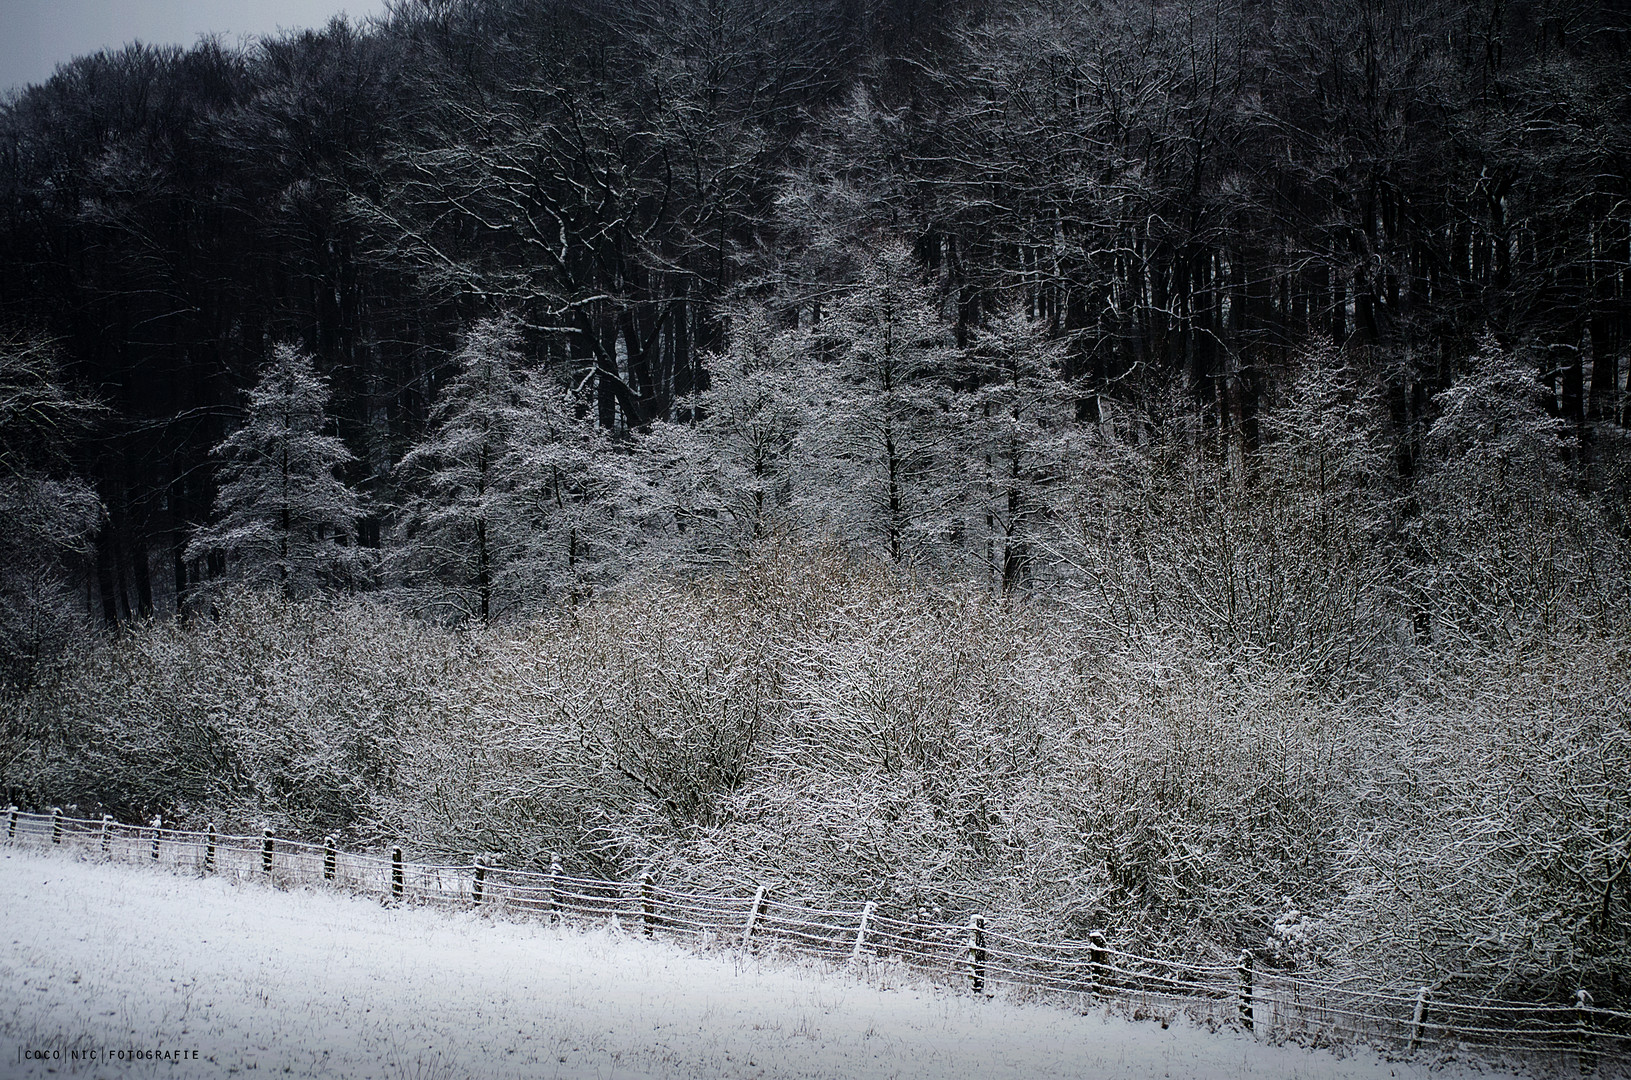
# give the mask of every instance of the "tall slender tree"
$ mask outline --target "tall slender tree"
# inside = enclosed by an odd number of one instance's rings
[[[516,544],[510,533],[501,464],[512,449],[515,432],[525,410],[521,396],[522,361],[518,324],[510,317],[494,317],[478,321],[466,334],[453,362],[457,370],[441,391],[431,412],[429,432],[398,463],[397,470],[409,493],[398,518],[392,562],[402,584],[420,609],[453,620],[475,617],[486,623],[501,606],[497,586]]]
[[[766,311],[754,306],[731,316],[728,348],[709,359],[710,388],[686,400],[692,423],[658,425],[646,445],[668,495],[684,560],[729,563],[760,541],[795,527],[809,508],[809,465],[797,452],[798,439],[809,415],[808,379],[811,339],[807,330],[774,328]]]
[[[860,280],[834,303],[831,324],[823,327],[832,346],[832,362],[814,368],[819,401],[806,428],[805,451],[820,473],[830,515],[829,527],[844,541],[879,550],[895,563],[929,551],[936,536],[944,533],[952,486],[946,413],[947,371],[953,348],[951,328],[942,320],[909,249],[889,243],[864,263]]]
[[[961,392],[954,396],[962,474],[963,530],[988,581],[1000,592],[1009,593],[1030,579],[1049,517],[1048,489],[1061,478],[1060,457],[1070,415],[1068,388],[1060,376],[1065,350],[1061,341],[1049,338],[1046,324],[1020,312],[1001,313],[974,334],[969,347],[959,353],[957,367]]]
[[[536,369],[526,374],[519,387],[520,412],[509,451],[499,462],[504,511],[514,546],[503,584],[512,597],[540,602],[576,601],[626,567],[638,543],[635,535],[652,502],[650,488],[631,455],[619,449],[596,423],[586,404],[548,370]]]

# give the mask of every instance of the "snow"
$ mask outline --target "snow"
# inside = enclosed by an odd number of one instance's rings
[[[0,1076],[215,1076],[250,1072],[341,1078],[756,1078],[1008,1078],[1069,1076],[1085,1080],[1186,1077],[1318,1080],[1429,1076],[1428,1066],[1261,1044],[1243,1032],[1205,1030],[977,997],[880,971],[856,972],[727,950],[697,953],[604,923],[545,924],[463,912],[381,905],[381,901],[318,888],[281,891],[262,883],[181,875],[11,847],[0,861]],[[116,1050],[143,1052],[143,1060],[107,1059]],[[96,1061],[70,1061],[71,1050],[95,1051]],[[1436,1077],[1457,1076],[1455,1066],[1431,1070]],[[165,1050],[182,1061],[148,1059]]]

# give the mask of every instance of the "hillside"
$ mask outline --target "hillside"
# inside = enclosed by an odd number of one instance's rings
[[[0,1076],[216,1076],[242,1071],[344,1079],[555,1077],[565,1080],[728,1078],[955,1080],[1073,1076],[1085,1080],[1183,1077],[1330,1080],[1464,1075],[1458,1066],[1382,1062],[1364,1053],[1340,1059],[1327,1052],[1261,1045],[1241,1035],[978,999],[877,972],[866,979],[825,967],[755,960],[729,951],[697,955],[600,925],[550,926],[404,908],[320,890],[286,892],[7,849],[0,857],[0,904],[7,913],[5,941],[0,941],[0,1038],[7,1045]],[[169,1050],[190,1056],[179,1062],[18,1062],[19,1048]]]

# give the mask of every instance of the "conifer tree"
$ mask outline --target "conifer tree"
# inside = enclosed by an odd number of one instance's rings
[[[1049,338],[1045,323],[1017,312],[1001,313],[977,331],[957,362],[961,392],[954,399],[963,468],[960,532],[969,539],[975,564],[984,567],[986,579],[1000,592],[1010,593],[1030,578],[1050,516],[1048,492],[1061,478],[1060,460],[1067,435],[1068,389],[1060,375],[1064,349],[1060,341]]]
[[[930,551],[934,538],[944,534],[953,489],[945,373],[954,349],[950,329],[939,314],[908,248],[890,243],[865,262],[859,281],[834,304],[828,332],[834,348],[832,362],[812,377],[818,398],[803,447],[825,493],[832,531],[847,543],[880,549],[895,563]]]
[[[365,580],[372,559],[356,543],[356,528],[364,513],[359,495],[335,473],[354,458],[336,435],[327,434],[329,389],[308,355],[287,344],[278,344],[250,394],[245,422],[213,451],[222,464],[212,524],[196,532],[185,553],[188,559],[222,559],[227,579],[280,589],[286,596],[299,597],[323,590],[352,587]]]
[[[445,386],[432,413],[430,432],[403,457],[398,467],[412,493],[400,516],[394,564],[420,610],[454,620],[476,618],[485,622],[524,605],[578,597],[627,556],[632,516],[622,512],[621,499],[636,487],[626,457],[547,370],[526,371],[518,320],[509,315],[482,319],[471,328],[455,358],[459,371]]]
[[[481,319],[468,331],[454,360],[458,372],[442,389],[432,413],[430,431],[396,466],[411,492],[399,518],[393,564],[421,610],[456,620],[474,617],[486,623],[504,603],[498,588],[519,541],[512,533],[503,465],[523,416],[519,327],[511,317]]]
[[[646,443],[647,455],[661,472],[661,482],[669,496],[683,561],[732,563],[760,540],[795,530],[809,510],[810,468],[796,451],[809,411],[810,335],[803,329],[775,329],[763,308],[750,307],[732,314],[728,349],[709,358],[710,388],[686,400],[692,422],[658,425]]]
[[[528,372],[519,387],[520,412],[499,470],[506,520],[514,543],[503,581],[511,595],[536,601],[576,601],[626,567],[635,552],[637,528],[646,512],[649,490],[631,456],[619,449],[572,393],[544,369]]]

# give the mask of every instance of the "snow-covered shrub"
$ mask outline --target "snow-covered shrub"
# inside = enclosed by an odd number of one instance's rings
[[[62,664],[19,709],[30,736],[5,776],[5,786],[29,803],[59,802],[109,810],[124,820],[144,820],[156,811],[177,822],[213,816],[221,826],[269,823],[284,831],[317,838],[333,829],[360,830],[372,817],[375,798],[392,787],[405,752],[398,734],[407,713],[421,707],[416,679],[434,676],[438,637],[386,610],[363,602],[289,602],[265,593],[232,593],[217,599],[213,616],[146,625]]]
[[[1107,635],[1076,606],[924,583],[888,560],[860,564],[836,548],[760,543],[740,569],[686,582],[627,584],[528,623],[440,630],[356,601],[235,597],[210,618],[144,628],[76,658],[7,713],[18,753],[3,761],[8,794],[31,806],[56,801],[183,821],[260,822],[316,838],[333,827],[444,859],[500,851],[505,867],[543,870],[557,853],[571,872],[626,881],[650,867],[667,883],[746,896],[759,884],[783,899],[850,904],[872,899],[891,918],[937,908],[954,924],[977,912],[1008,931],[1048,939],[1104,931],[1117,947],[1229,961],[1248,947],[1276,966],[1316,966],[1323,975],[1557,995],[1576,983],[1608,992],[1627,967],[1631,749],[1626,653],[1617,638],[1553,635],[1550,651],[1421,656],[1390,677],[1332,679],[1297,650],[1229,652],[1198,631]]]
[[[1284,391],[1284,401],[1261,422],[1261,443],[1249,453],[1234,454],[1240,435],[1224,438],[1184,401],[1153,402],[1131,432],[1091,435],[1073,441],[1059,495],[1060,553],[1071,588],[1063,593],[1085,632],[1114,645],[1156,639],[1172,643],[1195,660],[1270,664],[1277,670],[1335,685],[1390,663],[1400,632],[1396,562],[1385,542],[1398,504],[1381,403],[1360,374],[1327,355],[1311,358],[1305,375]]]
[[[1631,967],[1631,718],[1631,652],[1624,640],[1580,640],[1456,667],[1445,665],[1383,705],[1369,721],[1377,733],[1366,756],[1355,761],[1355,812],[1337,870],[1345,891],[1337,911],[1347,958],[1384,978],[1428,983],[1450,976],[1466,986],[1568,999],[1579,985],[1608,994]]]

